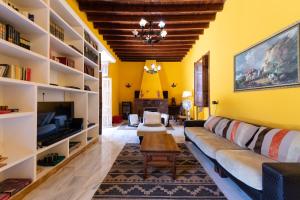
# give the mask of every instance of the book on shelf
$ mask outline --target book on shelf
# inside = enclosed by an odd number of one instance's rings
[[[85,64],[84,65],[84,73],[88,74],[89,75],[94,77],[94,68],[91,67]]]
[[[31,81],[31,68],[27,67],[21,67],[16,65],[4,64],[0,64],[0,77],[4,77],[9,78],[20,80]]]
[[[92,40],[89,34],[85,31],[84,32],[84,36],[85,40],[97,50],[98,50],[98,47],[97,43]]]
[[[6,25],[4,23],[0,22],[0,38],[4,40],[6,40]]]
[[[69,58],[65,57],[56,57],[59,61],[59,63],[63,64],[72,68],[75,68],[75,61]]]
[[[63,41],[64,41],[64,29],[59,26],[52,21],[50,21],[50,33],[59,39]]]
[[[27,11],[21,9],[12,2],[13,1],[7,0],[0,0],[1,3],[1,1],[3,2],[8,5],[8,6],[12,8],[18,12],[23,15],[30,20],[34,22],[34,14],[30,13]]]
[[[1,182],[0,185],[0,193],[10,194],[8,195],[12,196],[24,188],[32,182],[32,180],[31,179],[27,179],[15,178],[17,179],[10,178],[12,179],[7,179]]]
[[[89,59],[95,63],[97,63],[98,59],[98,55],[86,45],[84,45],[84,53],[85,57],[89,58]]]
[[[0,39],[2,39],[17,45],[27,49],[30,50],[31,45],[30,41],[22,37],[21,36],[20,32],[17,31],[12,25],[3,23],[4,22],[0,22]]]

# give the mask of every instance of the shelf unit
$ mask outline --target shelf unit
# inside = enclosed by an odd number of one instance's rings
[[[64,0],[32,0],[28,1],[16,0],[11,1],[20,9],[34,14],[35,18],[33,22],[0,0],[0,22],[14,26],[23,36],[31,41],[31,51],[4,40],[0,38],[0,56],[1,64],[10,64],[23,66],[31,68],[31,81],[25,81],[0,77],[0,105],[6,105],[10,108],[18,108],[20,112],[5,114],[0,114],[0,155],[9,157],[5,162],[8,164],[0,168],[0,181],[9,178],[32,178],[32,186],[39,180],[48,175],[52,170],[64,164],[64,161],[78,153],[89,145],[90,143],[99,139],[99,67],[100,58],[95,63],[84,54],[84,46],[88,47],[98,55],[104,51],[112,57],[104,47],[75,13]],[[74,101],[74,115],[84,119],[83,130],[54,144],[41,148],[37,149],[37,103],[43,101]],[[37,165],[37,160],[50,153],[54,152],[65,156],[66,159],[54,167],[41,167]],[[50,21],[52,21],[64,29],[64,41],[60,40],[50,33]],[[73,68],[51,59],[52,55],[57,56],[66,56],[73,60],[76,64]],[[98,48],[96,49],[84,39],[84,34],[85,30],[97,44]],[[84,73],[84,64],[94,69],[94,76]],[[69,143],[74,141],[79,141],[81,145],[72,151],[69,148]],[[84,91],[85,84],[90,87],[91,91]],[[95,125],[88,127],[88,123],[95,123]],[[65,87],[67,86],[74,86],[79,89]],[[70,45],[76,47],[80,52],[71,47]],[[57,84],[57,86],[50,84]]]

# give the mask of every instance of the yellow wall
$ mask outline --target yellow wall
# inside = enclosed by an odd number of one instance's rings
[[[211,100],[220,100],[215,114],[270,126],[277,127],[300,129],[299,112],[300,114],[300,88],[271,89],[242,92],[234,92],[233,80],[234,66],[233,59],[234,55],[246,49],[250,46],[266,38],[300,19],[300,0],[286,0],[283,4],[282,0],[227,0],[223,11],[217,15],[216,21],[211,23],[210,27],[193,47],[182,63],[184,68],[183,80],[184,88],[193,89],[193,63],[210,50],[210,68]]]
[[[153,73],[155,74],[148,73],[144,69],[142,77],[142,82],[140,92],[140,98],[146,99],[161,98],[162,100],[163,96],[163,92],[160,79],[159,73]],[[145,66],[147,66],[150,70],[152,64],[157,65],[155,60],[148,60],[145,62]]]
[[[133,103],[134,97],[134,91],[141,89],[142,80],[145,62],[121,62],[119,70],[119,99],[120,103],[123,101],[132,101]],[[159,74],[160,79],[162,88],[162,90],[166,90],[169,91],[169,100],[170,102],[172,97],[176,97],[175,98],[178,105],[181,101],[181,97],[183,89],[182,75],[182,70],[183,70],[181,62],[161,62],[160,64],[162,68]],[[173,82],[177,84],[177,88],[172,88],[171,86]],[[126,88],[125,85],[129,83],[133,86],[130,88]]]
[[[111,49],[103,39],[103,36],[98,33],[98,29],[95,29],[92,22],[89,22],[85,13],[80,11],[79,8],[78,4],[76,0],[66,0],[66,1],[75,12],[90,29],[111,54],[115,57],[116,61],[116,63],[110,64],[109,67],[109,77],[112,78],[112,114],[114,115],[118,115],[119,103],[119,84],[118,82],[119,78],[119,74],[118,70],[119,70],[120,61]]]

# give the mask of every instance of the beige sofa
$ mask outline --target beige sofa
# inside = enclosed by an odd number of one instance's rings
[[[271,178],[263,174],[264,166],[266,171],[274,163],[284,165],[283,169],[288,166],[287,162],[299,163],[300,161],[300,132],[281,129],[273,129],[257,126],[243,122],[219,117],[211,117],[206,121],[185,121],[185,133],[186,139],[192,142],[209,158],[214,162],[216,171],[223,177],[230,176],[254,199],[291,199],[281,197],[287,194],[283,187],[276,187],[270,183]],[[294,190],[293,199],[300,198],[300,192]],[[279,180],[283,172],[279,171],[274,178]],[[265,196],[275,195],[276,188],[278,192],[277,197],[271,198]],[[300,176],[300,164],[298,170],[292,171]]]

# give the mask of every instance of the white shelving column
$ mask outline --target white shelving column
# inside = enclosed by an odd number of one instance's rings
[[[97,55],[101,52],[106,51],[104,47],[64,0],[32,0],[28,1],[16,0],[11,1],[20,9],[34,14],[34,22],[30,20],[0,0],[0,22],[12,25],[25,38],[31,41],[31,51],[4,40],[0,38],[0,64],[16,65],[31,68],[31,82],[0,77],[0,106],[5,105],[19,110],[19,112],[4,114],[0,114],[0,154],[8,158],[5,166],[0,167],[0,182],[8,178],[32,178],[33,184],[45,176],[52,170],[63,165],[66,160],[79,152],[89,144],[99,140],[99,74],[99,55],[97,60],[93,60],[90,56],[84,53],[85,48]],[[37,148],[37,104],[44,101],[50,102],[65,101],[74,101],[74,117],[84,118],[83,130],[51,145],[41,148]],[[37,165],[37,160],[50,153],[58,153],[65,156],[65,160],[54,167],[42,167]],[[64,42],[50,33],[50,20],[64,29]],[[51,56],[58,56],[67,57],[75,61],[75,68],[70,67],[51,59]],[[80,147],[70,150],[70,142],[80,142]],[[97,48],[85,39],[85,32],[89,35],[90,39],[97,44]],[[84,67],[94,68],[94,74],[87,74]],[[65,86],[73,86],[79,89],[69,88]],[[110,54],[109,59],[114,59]]]

